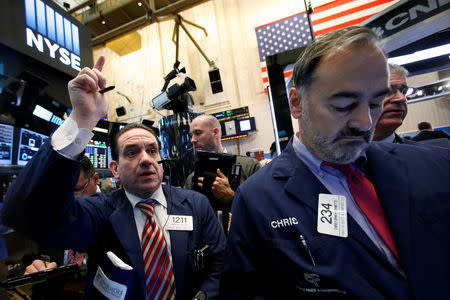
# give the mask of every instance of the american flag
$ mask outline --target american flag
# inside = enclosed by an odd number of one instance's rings
[[[266,91],[269,84],[267,69],[265,60],[266,56],[272,55],[303,46],[311,42],[311,36],[307,16],[305,12],[304,12],[255,28],[257,40],[264,86]]]
[[[307,45],[311,40],[306,12],[302,12],[295,15],[255,28],[257,38],[263,81],[265,91],[269,83],[265,57],[271,55]],[[311,19],[314,33],[316,37],[327,32],[345,27],[359,24],[379,12],[399,1],[400,0],[336,0],[314,8],[314,12],[311,15]]]

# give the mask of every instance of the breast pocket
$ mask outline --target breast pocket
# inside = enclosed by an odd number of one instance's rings
[[[307,241],[307,246],[305,247],[300,238],[296,239],[268,239],[264,241],[268,245],[269,254],[273,260],[275,268],[279,268],[278,272],[295,279],[292,283],[288,282],[286,283],[291,286],[286,287],[298,296],[315,299],[348,299],[350,298],[346,290],[339,286],[332,274],[332,272],[328,272],[329,266],[322,265],[322,254],[318,255],[323,247],[323,242],[321,238],[317,237]],[[332,245],[327,245],[332,249]]]

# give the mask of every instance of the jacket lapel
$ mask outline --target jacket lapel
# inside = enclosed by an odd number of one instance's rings
[[[283,163],[275,170],[274,177],[282,178],[283,176],[286,179],[285,190],[293,197],[303,204],[307,206],[314,211],[314,213],[317,217],[318,211],[318,198],[320,193],[330,194],[326,187],[324,186],[303,162],[297,156],[290,142],[279,159],[283,159]],[[347,214],[348,232],[348,238],[356,241],[364,246],[369,251],[390,265],[386,258],[355,221],[349,214]]]
[[[411,227],[410,204],[408,182],[409,175],[406,162],[399,157],[396,153],[395,147],[392,144],[382,143],[386,145],[375,145],[370,147],[367,152],[368,161],[367,166],[367,173],[369,178],[375,186],[381,205],[383,209],[399,254],[402,265],[414,265],[411,255]],[[381,146],[383,146],[387,151],[382,151]]]
[[[128,255],[134,270],[137,275],[141,291],[145,293],[145,275],[143,257],[140,243],[134,219],[134,215],[132,207],[123,190],[118,195],[117,199],[112,199],[118,203],[115,210],[110,216],[110,223],[115,232],[117,237]],[[133,222],[124,222],[124,220],[133,220]]]

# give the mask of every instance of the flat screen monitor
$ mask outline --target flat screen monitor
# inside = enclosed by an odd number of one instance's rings
[[[91,161],[95,169],[96,168],[107,168],[108,166],[108,151],[107,147],[106,142],[101,141],[97,141],[91,140],[88,145],[87,145],[85,150],[85,154]]]
[[[256,130],[255,126],[255,122],[254,117],[248,117],[250,118],[246,118],[238,120],[237,121],[239,133],[244,133],[254,131]]]
[[[11,165],[12,163],[13,145],[14,127],[10,125],[2,124],[0,122],[0,165]]]
[[[17,164],[20,165],[26,165],[33,157],[37,152],[42,145],[48,140],[48,136],[38,133],[21,127],[20,132],[19,145],[18,149]]]

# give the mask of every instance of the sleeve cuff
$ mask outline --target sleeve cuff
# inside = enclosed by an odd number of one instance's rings
[[[77,160],[77,157],[84,151],[86,146],[94,135],[92,132],[85,128],[78,128],[77,124],[74,120],[69,117],[65,121],[54,133],[51,138],[51,142],[53,149],[62,155],[73,160]]]

